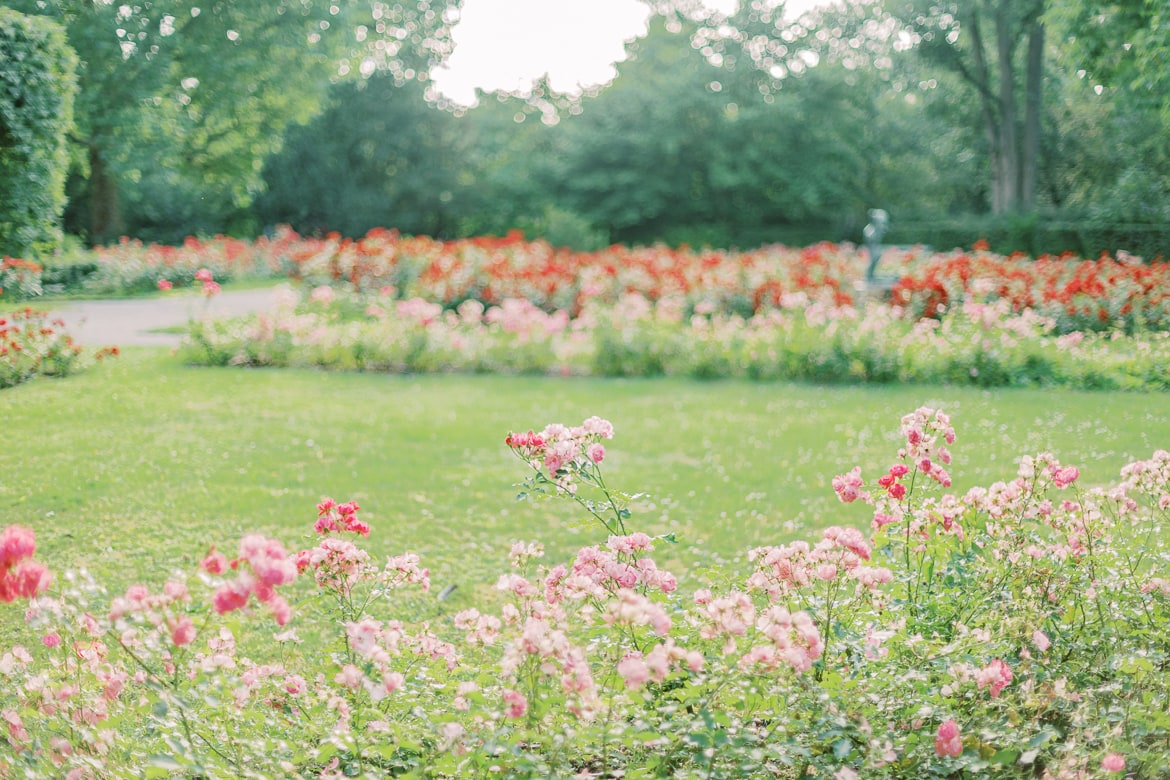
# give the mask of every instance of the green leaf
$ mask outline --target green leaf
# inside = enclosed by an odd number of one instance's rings
[[[843,738],[833,742],[832,749],[834,757],[839,760],[843,760],[853,751],[853,744],[851,740],[847,738]]]
[[[172,756],[156,754],[149,757],[147,762],[149,767],[162,770],[166,772],[175,772],[183,769],[183,765]],[[152,775],[155,776],[165,776],[165,773],[162,775]]]
[[[1020,751],[1013,749],[1002,749],[994,754],[989,760],[990,763],[1002,765],[1010,765],[1016,763],[1021,754]]]

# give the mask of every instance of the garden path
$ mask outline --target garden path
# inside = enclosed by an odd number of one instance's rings
[[[160,329],[183,325],[191,319],[206,315],[216,318],[236,317],[268,310],[273,307],[273,289],[266,289],[224,291],[209,300],[198,294],[170,295],[158,298],[80,301],[70,302],[53,310],[53,315],[65,321],[65,328],[77,343],[88,346],[179,346],[183,334],[154,332]]]

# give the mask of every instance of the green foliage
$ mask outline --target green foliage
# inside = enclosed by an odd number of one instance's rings
[[[330,105],[309,124],[291,129],[281,152],[266,159],[264,174],[266,189],[253,211],[265,225],[288,224],[305,235],[335,231],[354,238],[376,227],[394,228],[406,234],[421,234],[444,238],[453,236],[472,182],[465,180],[468,138],[464,131],[465,121],[424,101],[424,86],[416,81],[402,83],[386,72],[368,78],[341,82],[330,89]]]
[[[73,0],[16,0],[8,5],[60,21],[86,66],[81,72],[78,102],[78,172],[85,180],[78,193],[78,210],[89,212],[82,221],[91,242],[111,241],[131,225],[161,231],[160,216],[175,219],[197,216],[218,233],[259,192],[261,160],[280,147],[287,126],[307,121],[319,111],[331,79],[366,68],[385,69],[401,82],[420,77],[445,54],[452,15],[432,11],[427,3],[403,6],[305,0],[292,12],[283,0],[210,4],[186,0],[124,5]],[[176,207],[172,216],[160,212],[165,206]]]
[[[1080,257],[1093,258],[1122,251],[1150,260],[1170,256],[1170,229],[1163,224],[1138,224],[1088,217],[1072,222],[1072,213],[1057,212],[1049,214],[1033,214],[998,217],[988,215],[946,219],[902,221],[894,220],[885,240],[888,244],[909,245],[921,244],[943,252],[958,247],[968,248],[980,240],[986,240],[995,251],[1005,254],[1020,252],[1033,256],[1070,252]]]
[[[73,126],[73,106],[77,85],[76,75],[77,59],[59,26],[43,18],[27,16],[0,6],[0,182],[0,255],[27,258],[51,253],[61,241],[61,218],[65,203],[65,181],[68,162],[66,139]]]
[[[938,319],[903,318],[892,306],[873,304],[859,312],[801,294],[786,308],[759,312],[750,318],[718,312],[684,318],[679,300],[663,300],[655,307],[641,298],[588,306],[577,320],[548,315],[525,302],[509,301],[484,313],[482,304],[469,300],[455,312],[415,299],[399,303],[384,296],[333,299],[332,293],[295,307],[292,297],[260,323],[192,321],[182,355],[194,365],[229,366],[318,367],[341,371],[411,372],[491,372],[629,377],[683,376],[701,379],[744,378],[822,383],[897,382],[1008,387],[1058,386],[1159,391],[1170,388],[1164,367],[1170,357],[1170,338],[1142,327],[1130,338],[1119,332],[1059,337],[1054,322],[1028,310],[1014,315],[1006,299],[989,304],[955,298],[948,313]],[[902,304],[913,313],[924,303],[913,296]],[[1068,330],[1086,327],[1082,320],[1067,322]]]

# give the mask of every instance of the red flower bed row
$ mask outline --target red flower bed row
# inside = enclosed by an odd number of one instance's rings
[[[1104,255],[1096,260],[1086,260],[1070,255],[1044,255],[1035,259],[1017,253],[1006,257],[983,250],[934,255],[920,263],[907,268],[892,290],[893,301],[908,308],[913,316],[936,316],[953,303],[965,298],[1007,299],[1015,312],[1030,309],[1056,320],[1059,331],[1098,330],[1121,326],[1129,330],[1144,328],[1163,330],[1170,326],[1170,263],[1160,261],[1147,263],[1121,252],[1117,258]]]
[[[562,309],[578,312],[586,300],[616,300],[626,293],[638,293],[652,300],[674,295],[708,302],[748,313],[777,305],[784,294],[803,292],[816,295],[828,289],[837,304],[853,303],[852,285],[862,274],[864,258],[851,248],[825,243],[801,249],[773,246],[745,252],[683,248],[614,246],[589,254],[552,246],[545,241],[527,241],[516,231],[504,237],[440,241],[423,237],[404,238],[393,231],[377,230],[356,241],[332,235],[320,240],[303,239],[290,246],[289,259],[295,276],[313,282],[345,282],[360,290],[393,286],[405,297],[419,297],[449,306],[471,298],[493,305],[509,298],[524,298],[547,310]]]
[[[786,296],[801,293],[839,305],[853,304],[868,261],[864,249],[825,242],[804,248],[769,246],[750,251],[614,246],[595,252],[579,252],[524,238],[517,230],[505,236],[442,241],[426,237],[406,237],[393,230],[377,229],[356,240],[334,235],[308,239],[283,226],[273,236],[250,242],[221,237],[205,241],[189,239],[180,247],[165,247],[128,241],[97,251],[110,282],[152,290],[161,279],[187,285],[196,268],[214,269],[217,278],[259,274],[288,275],[311,284],[345,284],[357,290],[392,290],[401,298],[419,298],[451,308],[471,298],[492,306],[510,298],[524,299],[545,310],[579,313],[586,302],[615,302],[630,292],[650,299],[681,298],[691,307],[748,315],[780,306]],[[974,250],[886,257],[881,271],[896,278],[891,301],[904,308],[908,317],[937,317],[960,300],[1007,300],[1016,313],[1028,308],[1053,319],[1059,332],[1123,328],[1128,331],[1170,328],[1170,265],[1161,261],[1147,263],[1124,253],[1091,261],[1071,256],[1003,256],[990,252],[981,241]]]

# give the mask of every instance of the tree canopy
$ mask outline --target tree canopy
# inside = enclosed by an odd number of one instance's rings
[[[459,4],[338,0],[256,0],[250,4],[165,0],[123,5],[85,0],[14,0],[15,7],[62,22],[81,60],[68,227],[101,242],[121,233],[172,241],[190,233],[251,233],[283,221],[303,231],[358,234],[376,226],[446,237],[520,229],[574,245],[663,241],[745,246],[771,241],[858,240],[870,207],[891,212],[897,241],[965,242],[997,224],[1025,249],[1088,249],[1087,230],[1097,231],[1094,245],[1119,243],[1109,226],[1122,226],[1144,248],[1164,246],[1170,214],[1170,111],[1161,97],[1170,86],[1168,13],[1158,0],[842,0],[794,18],[771,0],[746,0],[731,14],[713,13],[693,0],[644,0],[653,14],[646,36],[630,43],[613,82],[578,95],[557,94],[544,78],[522,93],[481,94],[478,105],[465,110],[446,104],[428,82],[428,73],[450,53]]]

